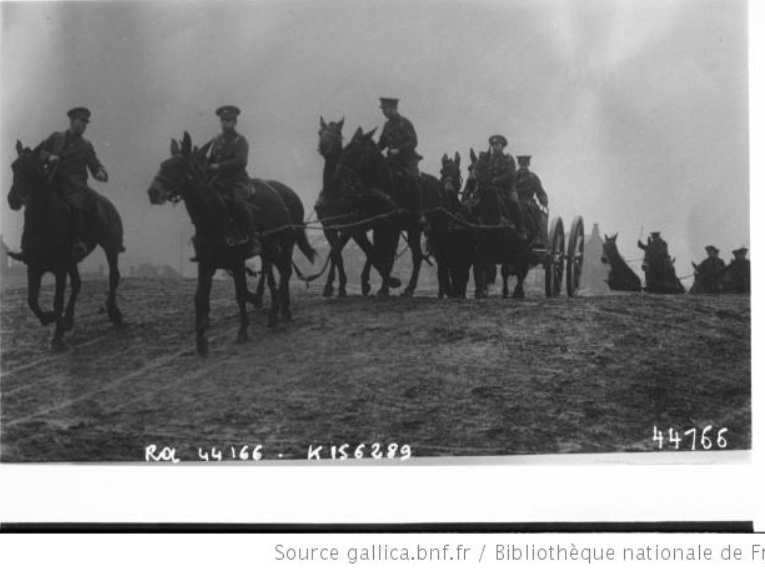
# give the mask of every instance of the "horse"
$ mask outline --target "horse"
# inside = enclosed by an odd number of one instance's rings
[[[74,240],[69,208],[56,188],[55,175],[49,175],[36,151],[25,147],[18,140],[16,144],[17,157],[12,164],[13,182],[7,198],[10,207],[15,211],[25,206],[22,246],[23,255],[9,254],[27,264],[28,305],[43,326],[56,323],[52,342],[54,350],[66,350],[63,334],[74,327],[75,304],[82,285],[77,262],[72,252]],[[124,251],[122,221],[117,210],[108,199],[93,191],[95,208],[85,217],[84,240],[88,255],[99,245],[105,253],[109,269],[109,290],[106,302],[106,313],[116,328],[124,325],[123,317],[116,300],[116,292],[120,282],[118,255]],[[42,311],[39,301],[42,276],[50,271],[55,277],[55,288],[53,311]],[[67,278],[71,280],[70,297],[64,309],[64,302]]]
[[[192,146],[190,135],[186,131],[181,143],[173,139],[171,143],[171,157],[163,161],[148,190],[149,200],[154,205],[183,200],[196,232],[193,242],[198,263],[198,279],[195,297],[195,324],[197,353],[204,356],[209,353],[209,345],[205,334],[210,324],[210,296],[213,274],[219,269],[227,270],[233,275],[239,312],[239,328],[236,341],[240,343],[247,341],[249,321],[246,304],[250,302],[257,306],[258,298],[247,289],[245,262],[250,254],[248,244],[233,245],[228,242],[230,220],[227,206],[217,192],[209,186],[209,163],[204,154]],[[276,186],[288,188],[280,183],[253,180],[255,191],[250,199],[256,224],[261,232],[263,272],[267,278],[272,300],[267,323],[271,328],[278,324],[280,309],[285,320],[292,320],[289,304],[289,280],[292,270],[292,254],[295,242],[311,263],[315,255],[306,238],[302,220],[293,220],[290,211]],[[279,270],[280,282],[277,288],[271,269],[274,265]]]
[[[333,186],[333,179],[343,149],[342,142],[343,138],[342,131],[344,120],[327,122],[320,116],[319,145],[319,153],[325,160],[322,191],[314,207],[317,216],[322,224],[325,237],[330,246],[330,264],[328,276],[323,291],[323,297],[332,297],[334,291],[335,269],[338,275],[338,297],[347,297],[347,281],[342,254],[342,250],[351,238],[364,250],[373,248],[366,235],[366,230],[360,229],[354,231],[342,232],[336,227],[348,222],[352,224],[355,220],[338,198]],[[363,295],[369,294],[370,289],[369,278],[372,265],[368,257],[363,270],[361,279]],[[398,280],[394,280],[395,287],[401,284]]]
[[[638,292],[642,291],[642,284],[640,279],[636,273],[630,268],[619,252],[616,243],[618,232],[611,237],[604,233],[604,240],[601,259],[602,263],[609,266],[608,276],[606,282],[611,291],[633,291]]]
[[[416,288],[421,264],[424,258],[421,247],[422,228],[419,221],[419,212],[413,207],[414,197],[404,193],[405,188],[397,173],[392,169],[372,138],[376,130],[364,133],[360,127],[343,150],[333,180],[333,186],[341,201],[359,208],[364,215],[377,219],[375,225],[374,252],[366,252],[369,260],[384,278],[378,295],[389,295],[390,274],[395,256],[399,235],[403,230],[412,256],[412,273],[402,296],[412,296]],[[420,173],[423,211],[428,224],[433,230],[431,238],[439,244],[434,246],[434,251],[445,251],[440,242],[444,236],[445,217],[442,208],[441,186],[439,180],[431,175]]]
[[[453,159],[445,153],[442,158],[441,179],[443,207],[449,215],[442,244],[443,252],[436,256],[442,261],[438,266],[439,298],[446,297],[465,298],[469,279],[469,272],[473,262],[474,252],[474,244],[471,230],[466,222],[469,216],[468,210],[460,200],[460,192],[463,182],[460,167],[461,156],[457,151]]]
[[[683,294],[686,290],[676,275],[674,264],[674,260],[670,258],[666,250],[666,243],[659,238],[655,239],[649,238],[647,244],[643,244],[639,239],[638,246],[645,252],[642,267],[644,271],[646,284],[645,291],[650,293],[669,294]]]
[[[540,261],[538,256],[532,249],[527,241],[522,239],[516,228],[501,219],[501,198],[496,188],[489,183],[488,174],[477,168],[482,163],[471,148],[470,182],[472,187],[468,196],[463,195],[463,200],[468,208],[474,226],[479,226],[474,230],[475,250],[475,259],[473,264],[476,298],[486,297],[489,284],[493,282],[497,264],[502,266],[503,289],[502,294],[503,298],[509,297],[508,279],[510,275],[515,275],[517,279],[512,296],[515,300],[525,298],[524,283],[529,269]]]

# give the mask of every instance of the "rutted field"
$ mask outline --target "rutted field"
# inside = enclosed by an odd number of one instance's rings
[[[643,294],[547,299],[535,292],[522,302],[491,297],[483,300],[439,300],[431,293],[414,297],[323,299],[317,288],[292,284],[294,322],[267,329],[265,311],[253,309],[249,343],[234,344],[238,322],[231,279],[219,280],[213,287],[211,353],[206,359],[194,354],[193,281],[124,279],[118,299],[129,326],[116,331],[99,308],[105,299],[106,282],[85,281],[73,331],[68,335],[69,351],[58,355],[48,349],[52,330],[41,328],[25,305],[26,287],[7,284],[2,293],[2,378],[1,459],[7,462],[74,461],[143,461],[146,445],[173,446],[182,460],[196,460],[199,450],[260,445],[264,459],[302,459],[314,447],[350,444],[349,455],[358,443],[409,444],[414,457],[654,451],[654,425],[663,431],[667,450],[667,430],[698,429],[697,449],[703,428],[712,424],[713,446],[722,427],[726,449],[751,448],[750,298],[746,296],[658,296]],[[680,449],[691,449],[690,436],[685,436]],[[50,305],[50,287],[43,299]]]

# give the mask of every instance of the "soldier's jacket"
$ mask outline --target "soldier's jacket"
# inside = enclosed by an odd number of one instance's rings
[[[212,163],[218,163],[220,168],[215,177],[217,183],[224,185],[234,185],[243,184],[250,185],[250,179],[246,169],[248,161],[249,147],[247,140],[240,134],[235,132],[231,137],[222,133],[210,141],[209,156]]]
[[[725,268],[725,263],[722,259],[707,257],[698,266],[698,273],[705,276],[714,276],[720,274]]]
[[[76,135],[68,131],[56,132],[49,136],[40,146],[39,156],[46,161],[52,154],[60,156],[56,172],[56,178],[68,182],[70,187],[76,190],[87,189],[88,169],[93,176],[98,172],[105,169],[98,159],[93,146],[89,141],[80,135]]]
[[[380,138],[378,142],[378,149],[382,151],[386,149],[399,149],[398,155],[392,158],[392,162],[397,165],[402,167],[413,166],[416,168],[418,161],[422,158],[415,150],[418,144],[417,135],[411,122],[403,116],[399,115],[396,117],[388,120],[385,124]]]
[[[476,172],[482,181],[505,191],[512,190],[516,172],[515,161],[512,156],[502,153],[498,154],[488,153],[481,153],[476,166]]]
[[[542,186],[541,181],[536,174],[527,169],[520,169],[517,174],[515,180],[515,188],[518,194],[520,200],[527,201],[533,201],[535,196],[543,206],[548,204],[548,197]]]
[[[751,271],[750,260],[746,259],[733,259],[728,267],[730,282],[729,288],[732,293],[750,293],[751,289]]]

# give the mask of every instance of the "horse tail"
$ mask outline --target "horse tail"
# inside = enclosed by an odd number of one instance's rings
[[[305,228],[304,226],[295,230],[296,239],[296,243],[301,252],[305,255],[309,262],[313,263],[315,259],[317,254],[316,250],[312,247],[308,241]]]

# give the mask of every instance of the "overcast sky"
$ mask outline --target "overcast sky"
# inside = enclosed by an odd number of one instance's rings
[[[250,176],[278,179],[296,189],[310,214],[320,189],[323,162],[317,152],[319,117],[334,121],[344,116],[346,141],[359,125],[366,130],[383,126],[378,97],[400,97],[400,112],[414,123],[419,136],[422,171],[438,174],[442,154],[488,148],[487,137],[496,132],[508,136],[510,154],[528,154],[550,197],[552,216],[561,215],[567,228],[575,214],[583,215],[587,233],[597,221],[603,233],[618,233],[624,257],[639,258],[636,240],[660,229],[677,259],[678,276],[691,273],[690,259],[702,260],[706,244],[716,244],[727,261],[733,248],[749,243],[747,8],[744,0],[459,0],[433,1],[284,0],[239,2],[2,2],[2,130],[0,178],[4,195],[10,187],[10,167],[17,138],[30,146],[68,125],[66,110],[82,104],[94,113],[87,134],[111,176],[108,185],[91,180],[91,185],[115,202],[124,219],[128,265],[143,261],[178,266],[180,246],[193,232],[184,208],[149,205],[146,191],[162,160],[168,157],[170,140],[188,130],[199,144],[220,132],[215,107],[233,103],[243,110],[238,129],[250,140]],[[11,211],[2,197],[2,232],[11,248],[19,245],[22,215]]]

